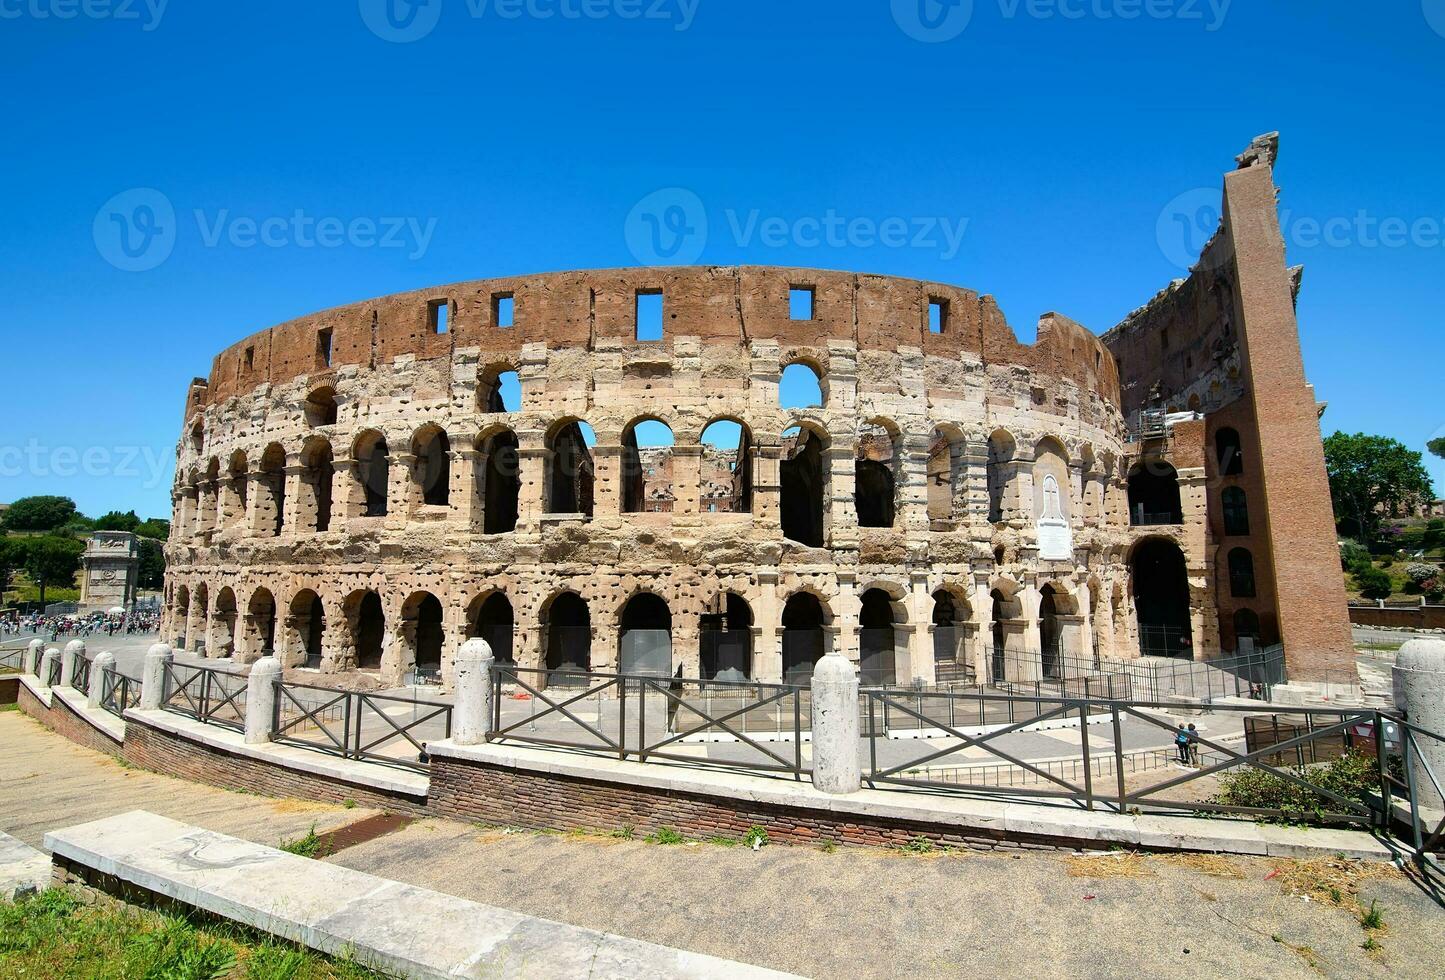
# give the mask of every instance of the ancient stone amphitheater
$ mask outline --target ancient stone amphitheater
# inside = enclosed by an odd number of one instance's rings
[[[259,332],[224,351],[190,389],[178,459],[165,631],[179,647],[248,663],[273,650],[290,672],[312,670],[358,684],[449,677],[451,657],[468,636],[486,636],[499,657],[526,668],[776,680],[806,677],[822,652],[838,648],[876,682],[1042,676],[1058,658],[1137,653],[1126,557],[1130,536],[1124,477],[1125,433],[1115,361],[1093,334],[1060,315],[1044,315],[1034,345],[1020,344],[992,299],[962,288],[889,277],[802,269],[713,267],[574,272],[472,282],[386,297],[302,318]]]

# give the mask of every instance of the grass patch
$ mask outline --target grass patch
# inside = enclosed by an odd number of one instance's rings
[[[1066,872],[1069,877],[1080,877],[1097,879],[1118,878],[1137,878],[1153,876],[1153,871],[1147,865],[1143,856],[1135,852],[1119,851],[1101,855],[1071,856],[1065,859]]]
[[[915,836],[898,848],[905,854],[913,854],[917,855],[930,854],[936,850],[936,846],[932,840],[921,836]]]
[[[661,845],[676,845],[685,843],[685,839],[683,835],[676,831],[670,828],[662,827],[647,839],[653,843]]]
[[[629,825],[625,825],[619,829],[612,831],[610,835],[612,838],[627,841],[631,841],[635,839],[635,830],[633,826]]]
[[[1400,872],[1392,865],[1354,860],[1338,857],[1306,861],[1292,861],[1278,866],[1276,879],[1287,894],[1308,896],[1313,900],[1341,908],[1353,914],[1366,930],[1383,928],[1383,917],[1373,902],[1368,910],[1362,906],[1359,897],[1361,883],[1374,879],[1399,877]],[[1368,925],[1366,919],[1380,922],[1379,926]]]
[[[85,905],[74,892],[60,887],[14,904],[0,902],[0,975],[18,977],[80,977],[113,980],[144,977],[171,980],[210,980],[224,977],[242,980],[358,980],[382,976],[353,963],[335,959],[234,926],[205,924],[191,919],[118,904]]]
[[[2,705],[0,705],[0,712],[19,711],[19,706],[18,702]]]
[[[767,830],[763,827],[759,825],[752,825],[747,832],[743,842],[751,849],[756,850],[769,844],[770,840]]]
[[[291,840],[283,840],[278,843],[278,848],[289,853],[306,858],[317,859],[326,856],[329,849],[327,843],[316,831],[316,826],[313,822],[307,834],[299,838]]]

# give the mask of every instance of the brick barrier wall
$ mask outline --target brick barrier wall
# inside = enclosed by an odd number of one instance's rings
[[[123,757],[142,769],[231,790],[243,790],[268,796],[294,798],[341,805],[350,799],[360,806],[425,816],[426,800],[296,770],[216,749],[128,718]]]
[[[1351,624],[1359,626],[1388,627],[1419,630],[1428,629],[1445,629],[1445,605],[1403,608],[1383,608],[1350,606],[1349,613]]]
[[[826,842],[855,846],[896,847],[921,837],[942,845],[977,850],[1073,850],[1085,847],[1098,849],[1097,843],[973,830],[964,835],[954,826],[838,815],[826,810],[768,804],[722,796],[717,797],[583,779],[557,774],[531,773],[464,760],[433,757],[429,808],[435,816],[536,829],[610,831],[631,827],[640,836],[668,827],[690,838],[722,837],[741,840],[754,824],[765,828],[772,843],[815,846]]]

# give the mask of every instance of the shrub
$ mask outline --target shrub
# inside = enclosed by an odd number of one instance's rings
[[[1348,799],[1363,800],[1379,789],[1380,777],[1376,759],[1364,753],[1353,750],[1327,764],[1292,768],[1287,771],[1309,785],[1302,785],[1262,770],[1250,768],[1227,773],[1220,778],[1220,791],[1209,801],[1221,805],[1280,811],[1286,821],[1297,822],[1308,818],[1323,819],[1323,813],[1338,811],[1339,805],[1311,789],[1317,787]]]
[[[1340,545],[1342,569],[1356,575],[1365,568],[1370,567],[1371,561],[1368,549],[1352,540],[1346,540]]]
[[[1409,580],[1417,586],[1423,586],[1425,582],[1435,578],[1439,573],[1439,569],[1432,564],[1418,563],[1409,563],[1405,569],[1405,573]]]
[[[1370,599],[1386,599],[1393,593],[1393,585],[1390,575],[1381,569],[1370,567],[1356,574],[1355,577],[1362,595]]]
[[[757,825],[752,825],[744,837],[745,844],[751,849],[756,850],[769,843],[769,835],[764,827]]]
[[[664,845],[675,845],[685,843],[685,838],[680,833],[670,828],[662,827],[649,839],[654,843]]]

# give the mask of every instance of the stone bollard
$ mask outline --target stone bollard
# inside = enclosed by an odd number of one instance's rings
[[[41,686],[46,687],[50,686],[50,679],[52,675],[53,666],[61,656],[61,652],[53,647],[46,650],[42,658],[40,669],[37,676]]]
[[[488,643],[481,639],[472,639],[464,643],[454,661],[455,703],[452,728],[452,740],[459,745],[477,745],[485,743],[492,719],[493,705],[493,684],[492,671],[494,656]]]
[[[859,679],[855,667],[841,654],[834,652],[822,657],[815,666],[812,682],[812,704],[813,784],[821,792],[838,795],[857,792],[861,787],[859,698]]]
[[[44,641],[37,638],[31,640],[27,646],[23,664],[23,672],[32,676],[38,676],[44,652]]]
[[[159,710],[165,698],[165,667],[173,661],[172,647],[164,643],[158,643],[150,646],[145,659],[142,677],[142,689],[138,708],[142,710]]]
[[[73,681],[77,657],[83,657],[86,649],[85,643],[80,639],[69,641],[65,648],[61,663],[61,672],[59,686],[64,687],[73,687]]]
[[[1445,640],[1411,640],[1399,650],[1393,672],[1393,685],[1396,704],[1411,724],[1445,737]],[[1419,802],[1422,806],[1440,809],[1445,803],[1426,771],[1426,762],[1440,783],[1445,788],[1445,742],[1417,734],[1414,774]]]
[[[87,703],[90,708],[97,708],[101,706],[103,696],[104,676],[106,669],[113,669],[115,660],[114,654],[108,651],[101,651],[92,662],[87,695]]]
[[[282,663],[274,656],[267,656],[258,660],[252,665],[247,688],[245,723],[245,744],[265,744],[271,741],[277,693],[276,686],[282,675]]]

